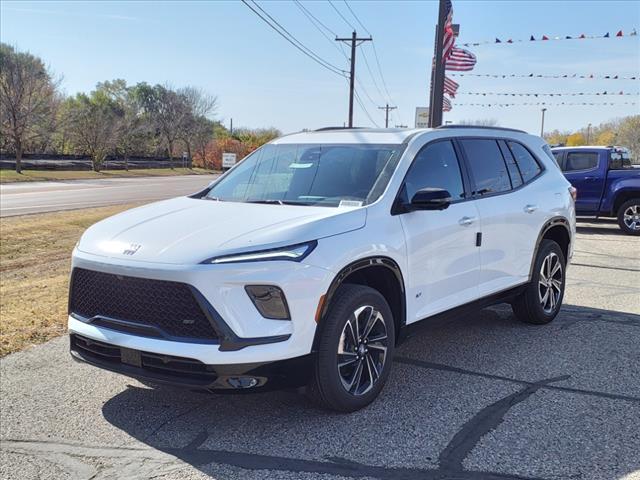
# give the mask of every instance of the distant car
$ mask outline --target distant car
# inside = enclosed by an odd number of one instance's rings
[[[209,390],[252,390],[305,385],[311,398],[331,410],[352,411],[369,404],[380,392],[390,372],[396,344],[415,324],[502,302],[510,302],[518,319],[531,324],[547,324],[558,314],[564,295],[567,263],[572,255],[575,226],[573,189],[558,168],[546,143],[539,137],[510,129],[449,126],[431,130],[403,130],[335,129],[289,135],[270,142],[244,159],[204,190],[193,195],[142,206],[102,221],[86,230],[73,253],[69,308],[70,353],[78,360],[148,381]]]
[[[640,170],[632,166],[628,150],[624,148],[611,146],[581,146],[579,147],[560,147],[552,148],[552,152],[565,176],[577,190],[576,212],[578,216],[593,217],[616,217],[621,230],[631,235],[640,235]]]

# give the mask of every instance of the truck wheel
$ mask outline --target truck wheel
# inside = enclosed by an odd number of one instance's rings
[[[380,393],[390,372],[395,343],[395,334],[393,316],[386,300],[379,292],[369,287],[360,285],[344,284],[337,291],[326,316],[322,322],[316,362],[313,377],[308,389],[307,394],[313,402],[324,408],[342,412],[351,412],[362,408],[372,402]]]
[[[629,200],[622,204],[618,210],[617,215],[618,223],[623,232],[632,235],[640,235],[640,198],[639,198]]]
[[[552,240],[544,239],[540,245],[534,265],[531,281],[527,286],[524,292],[512,302],[513,311],[518,319],[526,323],[535,324],[545,324],[551,322],[559,312],[563,299],[565,284],[565,270],[566,264],[563,252],[559,245]]]

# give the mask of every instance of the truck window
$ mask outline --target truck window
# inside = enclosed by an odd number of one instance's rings
[[[564,171],[588,170],[596,168],[598,165],[598,158],[599,154],[596,152],[569,152],[566,161]]]

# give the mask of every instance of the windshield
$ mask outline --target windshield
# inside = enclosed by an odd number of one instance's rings
[[[381,195],[393,172],[402,153],[403,145],[341,144],[284,144],[280,145],[268,144],[253,153],[211,187],[205,198],[224,201],[327,206],[360,206],[373,202]]]

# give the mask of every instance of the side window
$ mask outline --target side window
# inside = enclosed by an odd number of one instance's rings
[[[405,178],[405,187],[406,201],[410,201],[417,191],[424,188],[441,188],[446,190],[450,193],[453,200],[464,199],[464,190],[462,177],[458,159],[451,141],[439,141],[428,145],[418,153]]]
[[[541,172],[541,167],[528,150],[521,144],[514,142],[507,142],[514,156],[523,178],[524,182],[528,182],[535,177]]]
[[[505,142],[501,140],[499,141],[499,145],[506,163],[509,174],[513,188],[516,188],[520,186],[524,183],[519,168],[514,159]]]
[[[565,171],[582,170],[588,170],[597,167],[598,163],[598,158],[599,154],[596,152],[569,152],[567,156],[565,167]]]
[[[472,173],[475,186],[475,194],[485,194],[509,191],[511,188],[511,183],[506,164],[496,141],[492,139],[460,139],[469,161],[469,167]]]

